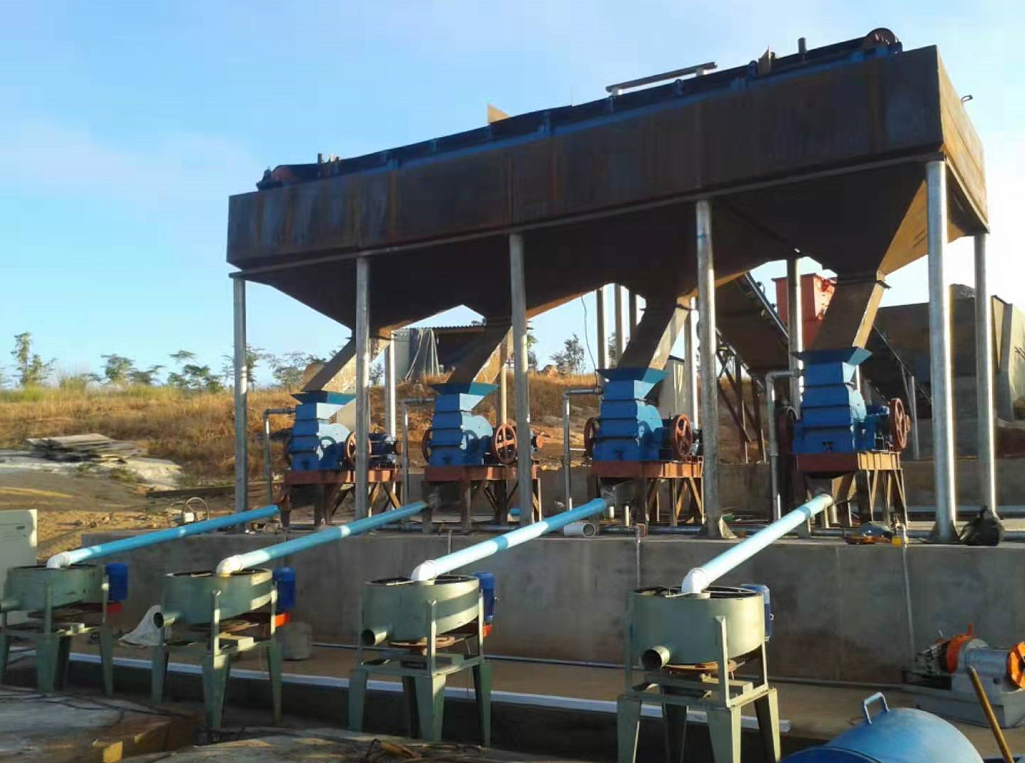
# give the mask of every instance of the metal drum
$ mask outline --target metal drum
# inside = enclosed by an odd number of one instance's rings
[[[74,564],[65,568],[51,569],[43,565],[20,566],[11,568],[7,571],[1,609],[27,611],[44,610],[47,606],[47,587],[51,592],[50,607],[59,607],[82,602],[98,602],[102,600],[102,589],[104,578],[104,569],[102,565]]]
[[[761,592],[731,587],[712,586],[699,595],[682,595],[679,588],[647,588],[633,592],[630,597],[633,654],[630,659],[639,660],[647,670],[656,670],[670,664],[694,664],[717,661],[720,657],[717,616],[726,619],[728,657],[736,658],[759,649],[765,641],[765,601]]]
[[[881,694],[875,694],[863,703],[864,722],[823,746],[802,751],[785,759],[786,763],[927,763],[982,763],[982,759],[971,743],[951,724],[934,715],[917,709],[901,708],[890,710]],[[876,700],[881,701],[884,711],[871,718],[868,708]]]
[[[171,573],[165,576],[161,609],[154,617],[154,625],[161,627],[175,623],[202,624],[211,622],[214,607],[213,594],[217,591],[217,605],[221,619],[233,618],[264,606],[270,602],[273,588],[272,571],[257,568],[238,571],[228,575],[219,575],[211,571]]]
[[[431,581],[414,581],[404,578],[385,579],[365,583],[362,601],[362,627],[360,638],[365,646],[378,645],[388,641],[414,641],[427,637],[430,626],[428,607],[434,601],[434,615],[438,635],[457,629],[474,621],[478,617],[480,595],[478,578],[472,576],[442,575]]]

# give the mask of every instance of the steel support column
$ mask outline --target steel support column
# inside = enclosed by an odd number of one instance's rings
[[[911,448],[912,460],[918,461],[921,457],[920,452],[919,429],[919,422],[917,404],[917,389],[915,376],[908,374],[908,393],[909,413],[911,421]]]
[[[500,363],[499,382],[499,404],[496,419],[496,423],[506,423],[508,419],[508,386],[507,369],[509,357],[509,341],[507,336],[503,340],[499,350]]]
[[[624,287],[618,284],[614,284],[615,336],[615,365],[618,366],[623,355],[624,348],[626,343],[625,338],[626,329],[624,317],[623,296]]]
[[[684,413],[690,417],[693,427],[698,429],[701,420],[700,415],[698,386],[699,382],[698,365],[698,341],[697,332],[698,322],[697,303],[696,299],[691,298],[688,303],[688,310],[684,321],[685,403]]]
[[[803,368],[803,361],[798,358],[797,354],[803,352],[803,339],[802,292],[799,268],[800,258],[796,257],[787,261],[787,316],[789,369],[796,374],[790,378],[790,403],[799,417],[800,415],[801,385],[800,374]]]
[[[396,378],[394,348],[394,343],[392,340],[384,350],[384,365],[385,431],[392,437],[396,437]]]
[[[533,492],[531,476],[532,472],[532,457],[531,450],[527,334],[524,242],[522,234],[513,233],[509,237],[511,298],[512,314],[517,442],[518,458],[518,491],[520,510],[520,525],[530,524],[533,516],[532,506]]]
[[[945,271],[945,251],[947,240],[947,182],[945,160],[937,160],[926,163],[928,228],[929,322],[934,468],[936,507],[936,520],[930,535],[935,542],[952,543],[957,541],[956,523],[955,460],[953,433],[952,371],[950,312],[950,294]]]
[[[604,285],[595,291],[596,304],[597,344],[597,361],[599,369],[606,368],[608,362],[605,305],[605,287]]]
[[[638,322],[638,300],[636,292],[630,291],[628,295],[628,312],[629,318],[630,336],[632,337],[636,329]]]
[[[982,505],[988,506],[995,515],[999,514],[997,501],[995,465],[994,402],[994,367],[992,343],[992,309],[987,280],[987,260],[986,249],[988,234],[982,233],[974,236],[975,295],[977,423],[978,427],[979,491]]]
[[[715,307],[715,275],[713,257],[711,206],[709,200],[701,200],[696,203],[696,239],[698,271],[698,297],[701,308],[700,330],[701,407],[703,462],[703,484],[705,520],[703,534],[713,538],[734,537],[722,518],[722,507],[720,497],[718,406],[716,362],[717,337]]]
[[[369,311],[370,265],[367,257],[359,257],[356,261],[356,308],[355,329],[356,361],[356,456],[355,515],[357,520],[369,516],[369,472],[369,421],[370,417],[369,392],[369,368],[370,362],[369,343]]]
[[[240,277],[233,278],[234,362],[234,403],[235,425],[235,495],[234,510],[239,513],[248,509],[248,384],[246,314],[246,281]]]

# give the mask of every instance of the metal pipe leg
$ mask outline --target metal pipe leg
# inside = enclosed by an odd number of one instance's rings
[[[980,498],[983,505],[988,506],[994,515],[998,515],[995,464],[994,405],[994,363],[992,347],[992,311],[987,279],[987,261],[986,248],[988,236],[984,233],[974,236],[974,248],[976,287],[975,299],[976,315],[976,380]]]
[[[421,739],[436,743],[441,741],[444,709],[444,696],[446,679],[444,675],[427,675],[414,678],[416,686],[416,697]]]
[[[762,737],[766,760],[775,762],[781,759],[781,746],[779,728],[778,696],[776,689],[771,689],[767,695],[754,701],[761,738]]]
[[[102,677],[103,691],[106,696],[113,696],[113,634],[108,626],[102,626],[99,632],[99,639]]]
[[[363,730],[368,673],[362,668],[351,671],[349,682],[349,690],[348,726],[350,731],[358,732]]]
[[[281,646],[276,636],[272,635],[267,648],[268,665],[271,693],[274,724],[280,724],[282,720],[282,657]]]
[[[230,661],[226,655],[208,655],[203,662],[203,680],[206,724],[209,728],[218,729],[222,726],[223,715],[230,668]]]
[[[696,203],[696,223],[699,302],[701,306],[700,328],[702,437],[705,524],[702,532],[710,538],[734,537],[722,518],[720,491],[717,375],[715,361],[717,342],[715,306],[715,276],[713,254],[711,208],[709,200],[701,200]]]
[[[528,364],[524,242],[522,234],[511,234],[509,238],[511,297],[514,346],[514,369],[515,377],[517,437],[518,444],[517,473],[519,486],[520,524],[524,525],[532,523],[532,493],[530,489],[533,463],[531,449]]]
[[[483,747],[491,747],[491,667],[489,663],[484,662],[472,668],[476,700],[478,708],[480,741]]]
[[[803,361],[796,356],[803,351],[803,312],[801,280],[799,269],[800,258],[794,258],[787,261],[787,273],[788,349],[789,358],[788,367],[795,375],[790,378],[790,402],[796,413],[800,417],[801,385],[800,373],[803,367]]]
[[[164,698],[169,658],[168,649],[166,645],[162,644],[151,648],[151,703],[158,704],[162,702]]]
[[[355,325],[356,365],[356,456],[355,514],[357,520],[370,515],[369,498],[369,421],[370,417],[369,392],[369,368],[370,362],[369,343],[369,286],[370,276],[368,259],[360,256],[356,262],[356,316]]]
[[[956,523],[957,519],[955,481],[955,456],[953,432],[952,368],[951,351],[950,296],[945,270],[945,252],[947,240],[947,197],[945,160],[939,160],[926,163],[928,222],[929,318],[931,382],[933,403],[932,410],[936,519],[930,536],[934,542],[953,543],[957,541]]]
[[[706,713],[707,723],[710,737],[714,763],[742,763],[741,754],[741,716],[739,708],[734,707],[727,709],[717,709],[707,708]]]
[[[641,701],[630,697],[620,696],[617,701],[617,744],[618,752],[617,759],[618,763],[635,763],[636,759],[639,727],[641,710]]]
[[[234,510],[239,513],[248,509],[248,379],[246,321],[246,282],[241,278],[234,278],[233,283],[234,353],[234,403],[235,425],[235,475]]]

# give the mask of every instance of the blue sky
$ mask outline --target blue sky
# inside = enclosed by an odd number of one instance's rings
[[[4,43],[0,48],[0,275],[5,285],[0,311],[0,365],[16,332],[32,331],[38,351],[69,372],[101,368],[100,354],[118,352],[144,365],[166,362],[168,353],[186,347],[217,368],[231,344],[231,292],[224,252],[227,196],[252,189],[266,166],[314,160],[317,152],[356,155],[481,125],[489,100],[510,114],[603,97],[605,84],[708,60],[727,66],[746,63],[770,46],[779,53],[791,52],[802,35],[811,47],[862,35],[878,25],[892,28],[908,48],[937,43],[956,88],[975,97],[967,107],[986,148],[991,223],[991,286],[1001,297],[1025,305],[1025,282],[1018,264],[1025,167],[1025,102],[1020,43],[1025,36],[1025,4],[1008,0],[972,2],[660,2],[426,2],[24,2],[4,4]],[[298,350],[327,354],[348,331],[266,287],[251,285],[249,330],[252,343],[276,353]],[[583,333],[583,307],[576,301],[534,321],[542,361],[572,332]],[[923,260],[890,277],[889,304],[925,300],[926,274]],[[954,245],[950,279],[973,283],[970,246]],[[466,316],[456,311],[437,320],[452,323]],[[765,278],[779,273],[771,265],[758,273]]]

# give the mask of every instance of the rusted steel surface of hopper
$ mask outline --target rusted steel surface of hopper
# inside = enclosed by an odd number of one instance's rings
[[[951,238],[987,228],[982,149],[934,46],[905,52],[890,32],[880,29],[866,37],[583,104],[512,117],[479,129],[352,159],[284,166],[266,174],[255,191],[230,198],[227,258],[252,280],[269,284],[348,326],[354,323],[354,257],[372,255],[370,320],[377,335],[462,303],[488,317],[509,316],[507,232],[525,233],[527,312],[536,314],[608,282],[621,283],[656,304],[692,292],[696,282],[694,200],[712,198],[716,273],[721,281],[799,250],[839,273],[887,273],[926,253],[924,160],[947,157]]]

